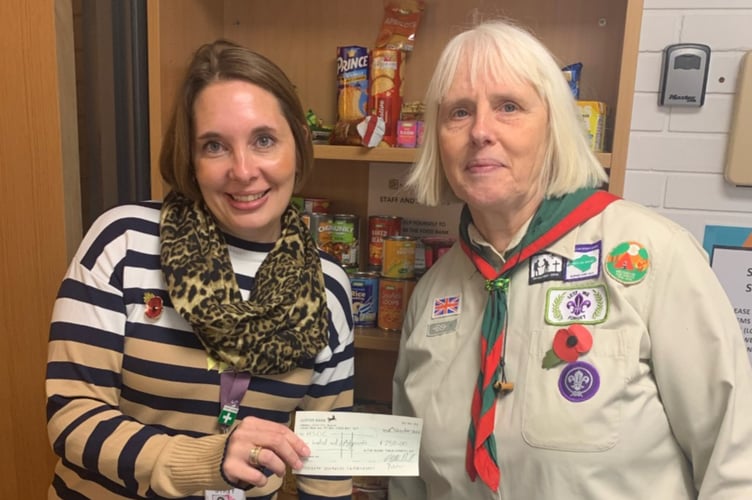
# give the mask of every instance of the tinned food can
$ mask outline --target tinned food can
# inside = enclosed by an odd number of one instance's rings
[[[331,253],[331,239],[332,233],[333,217],[331,214],[319,212],[314,212],[309,214],[309,230],[314,241],[319,248],[330,253]]]
[[[429,237],[421,239],[424,247],[425,265],[426,269],[429,269],[436,261],[440,257],[452,247],[455,241],[454,238],[448,237]]]
[[[413,278],[415,274],[415,265],[416,239],[409,236],[397,235],[384,238],[383,243],[383,251],[381,275],[385,277],[402,279],[409,278]]]
[[[401,330],[405,312],[411,295],[415,286],[415,279],[394,279],[381,277],[379,280],[379,289],[377,319],[377,327],[385,330],[396,331]]]
[[[303,207],[304,212],[312,213],[316,212],[323,213],[329,212],[330,200],[325,198],[313,198],[307,197],[302,199]]]
[[[368,269],[375,271],[380,271],[382,267],[383,245],[383,241],[385,237],[400,235],[402,228],[402,218],[398,216],[373,215],[369,217],[368,232]]]
[[[347,267],[357,267],[359,264],[359,234],[360,230],[359,217],[353,214],[334,214],[332,223],[331,234],[331,252],[339,261],[342,266]]]
[[[378,294],[379,278],[376,273],[362,272],[357,272],[350,275],[350,279],[352,294],[352,307],[354,326],[370,328],[376,327],[378,306]]]

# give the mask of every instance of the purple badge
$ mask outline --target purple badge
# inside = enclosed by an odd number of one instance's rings
[[[572,402],[583,402],[593,397],[599,388],[600,380],[599,375],[595,367],[588,363],[581,361],[576,361],[566,365],[561,374],[559,380],[559,388],[562,395],[568,400]]]

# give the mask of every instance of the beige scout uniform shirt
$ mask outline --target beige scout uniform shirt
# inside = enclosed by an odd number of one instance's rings
[[[515,384],[514,391],[497,401],[495,433],[501,476],[500,492],[491,492],[479,479],[472,483],[464,469],[471,400],[479,371],[480,329],[487,295],[483,279],[457,244],[419,282],[408,307],[394,380],[394,413],[424,418],[419,478],[392,478],[389,500],[531,499],[628,500],[657,499],[752,499],[752,372],[736,317],[701,248],[686,230],[642,207],[626,201],[618,201],[549,247],[546,254],[520,266],[513,275],[509,295],[507,354],[507,379]],[[559,384],[566,363],[546,370],[541,365],[557,330],[575,322],[585,323],[593,338],[592,349],[577,360],[593,368],[579,400]],[[641,282],[621,283],[605,272],[604,263],[611,249],[625,241],[639,242],[649,253],[649,268]],[[563,257],[580,266],[566,266],[568,275],[553,277],[562,267],[553,256]],[[446,309],[447,302],[458,307]]]

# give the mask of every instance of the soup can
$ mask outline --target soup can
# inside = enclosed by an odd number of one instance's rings
[[[347,267],[358,267],[359,263],[359,234],[360,230],[359,217],[353,214],[335,214],[332,221],[331,236],[332,253],[339,261],[342,266]]]
[[[378,328],[391,331],[401,331],[404,315],[411,295],[416,283],[414,279],[395,279],[380,277],[379,282],[378,309],[377,314],[377,324]]]
[[[416,239],[409,236],[396,235],[384,238],[383,243],[383,251],[381,275],[385,277],[402,279],[409,278],[413,278],[415,274]]]
[[[309,230],[314,241],[319,248],[330,253],[331,253],[331,240],[332,234],[333,216],[330,214],[319,212],[314,212],[309,214]]]
[[[383,241],[385,237],[400,235],[402,227],[402,218],[398,216],[391,216],[375,215],[369,217],[368,232],[368,269],[375,271],[380,271],[382,267],[383,245]]]
[[[371,328],[376,327],[378,306],[379,279],[378,274],[366,272],[357,272],[350,275],[350,280],[352,292],[352,306],[354,326]]]

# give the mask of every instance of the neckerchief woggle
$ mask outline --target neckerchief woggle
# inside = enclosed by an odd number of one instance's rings
[[[497,392],[496,384],[500,374],[507,308],[507,293],[512,272],[530,257],[549,246],[576,227],[601,212],[612,202],[620,198],[608,192],[587,188],[560,197],[543,199],[519,244],[506,252],[504,263],[490,248],[474,244],[469,237],[468,229],[472,220],[467,204],[462,209],[459,232],[461,246],[486,281],[485,286],[489,293],[482,322],[480,370],[473,397],[466,455],[466,471],[473,482],[478,476],[493,492],[498,490],[500,476],[494,432]]]

